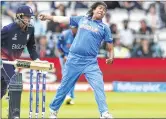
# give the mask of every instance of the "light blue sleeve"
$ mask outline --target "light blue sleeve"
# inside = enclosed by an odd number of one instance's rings
[[[61,34],[57,36],[58,39],[57,44],[57,48],[61,50],[62,52],[63,50],[61,46],[63,41],[62,41],[64,37],[63,36],[62,34]]]
[[[78,27],[79,22],[82,17],[83,19],[83,16],[71,16],[70,19],[70,26],[74,26]]]
[[[58,39],[57,44],[57,48],[63,52],[64,52],[62,46],[63,48],[63,43],[65,42],[66,34],[67,36],[67,31],[65,30],[64,32],[63,30],[61,34],[57,36]]]
[[[110,43],[114,42],[113,41],[112,34],[110,28],[107,26],[105,26],[104,33],[104,41]]]

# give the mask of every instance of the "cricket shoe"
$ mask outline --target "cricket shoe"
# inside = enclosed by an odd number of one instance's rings
[[[102,113],[102,114],[100,118],[101,119],[113,119],[113,117],[109,112],[106,112]]]
[[[66,105],[73,105],[74,103],[73,99],[69,96],[66,96],[66,97],[65,101]]]
[[[57,119],[57,114],[58,112],[51,109],[50,110],[50,114],[49,118],[52,119]]]

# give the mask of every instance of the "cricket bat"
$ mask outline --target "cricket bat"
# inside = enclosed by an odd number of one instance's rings
[[[26,68],[35,70],[48,71],[53,71],[54,69],[54,64],[49,62],[39,61],[37,61],[23,60],[18,59],[14,61],[6,61],[2,60],[2,61],[3,64],[7,64],[14,65],[15,68]]]

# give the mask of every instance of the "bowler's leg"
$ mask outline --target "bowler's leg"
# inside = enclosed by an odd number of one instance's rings
[[[73,100],[74,96],[74,87],[76,86],[73,86],[73,87],[68,93],[66,97],[65,102],[67,104],[74,104]],[[63,72],[65,64],[62,57],[59,57],[59,61],[61,66],[61,74],[63,74]]]
[[[73,87],[69,92],[67,95],[71,97],[73,100],[74,96],[74,90],[75,86],[73,86]]]
[[[90,65],[86,68],[84,72],[86,77],[86,78],[91,86],[94,90],[95,96],[95,98],[97,102],[100,114],[102,114],[104,112],[108,111],[108,107],[107,107],[105,94],[104,89],[104,85],[102,72],[101,72],[97,63],[97,62],[95,63]]]
[[[67,61],[63,71],[63,75],[60,86],[59,87],[57,91],[56,95],[50,105],[50,108],[55,111],[59,110],[59,109],[63,102],[67,94],[74,86],[77,80],[81,73],[80,68],[74,63],[70,60],[68,63]]]
[[[75,85],[74,85],[67,95],[65,99],[65,103],[68,105],[73,105],[74,103],[74,91]]]

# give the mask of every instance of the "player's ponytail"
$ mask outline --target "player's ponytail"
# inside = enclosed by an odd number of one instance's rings
[[[88,18],[89,17],[92,17],[93,15],[93,10],[96,9],[97,6],[102,5],[106,8],[104,9],[107,9],[107,4],[106,6],[105,2],[96,2],[94,3],[93,3],[87,13]]]

